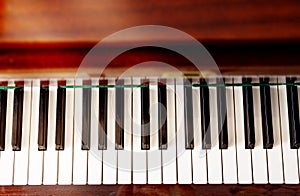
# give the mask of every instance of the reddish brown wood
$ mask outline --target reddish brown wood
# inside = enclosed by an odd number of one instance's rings
[[[279,74],[283,75],[292,74],[300,74],[300,60],[299,56],[300,52],[299,41],[291,42],[284,42],[280,41],[268,42],[261,41],[251,42],[236,41],[234,42],[204,42],[204,44],[215,60],[220,69],[223,74]],[[0,44],[0,73],[11,73],[28,72],[32,74],[36,73],[42,75],[42,73],[54,72],[71,73],[75,74],[82,60],[95,43],[90,42],[66,43],[59,42],[53,43],[12,43]],[[123,71],[136,64],[149,61],[158,61],[167,63],[180,69],[185,71],[190,70],[195,70],[195,68],[187,59],[176,53],[165,49],[149,47],[144,47],[128,51],[117,57],[109,64],[108,68],[104,74],[108,75],[116,70]],[[118,46],[111,46],[108,51],[113,48]]]
[[[31,0],[22,1],[16,0],[3,0],[0,4],[0,38],[1,42],[19,41],[26,41],[31,42],[40,41],[44,42],[53,41],[99,41],[108,35],[125,28],[140,25],[156,24],[170,26],[186,32],[200,40],[243,40],[288,39],[300,38],[300,1],[296,0],[273,0],[273,2],[257,0],[230,0],[226,1],[212,0],[208,1],[204,0],[192,1],[194,0],[179,0],[175,1],[163,0],[158,1],[154,0],[145,1],[135,0],[119,0],[113,1],[99,0],[70,0],[56,1],[39,0],[41,1]]]
[[[70,72],[75,73],[81,61],[94,44],[110,34],[127,27],[146,24],[152,24],[165,25],[183,30],[206,44],[209,51],[215,59],[221,70],[225,74],[259,73],[282,74],[299,73],[298,65],[300,30],[300,0],[275,0],[270,3],[257,0],[250,1],[231,0],[221,3],[217,0],[205,1],[180,0],[171,3],[167,0],[159,1],[152,0],[145,2],[137,0],[98,1],[94,0],[61,1],[31,0],[24,1],[12,0],[2,0],[0,4],[0,74],[6,73],[13,74],[31,69],[33,74],[47,68],[57,72]],[[187,70],[191,69],[180,57],[163,53],[141,50],[118,58],[111,63],[110,68],[123,67],[127,65],[152,59],[171,63],[175,66],[183,67]],[[145,37],[139,37],[136,41],[146,39]],[[110,69],[106,72],[114,72]]]
[[[92,186],[88,185],[84,186],[75,186],[72,185],[68,186],[4,186],[0,187],[0,194],[3,195],[13,194],[18,195],[22,195],[26,194],[31,195],[70,195],[74,196],[85,195],[133,195],[131,194],[140,195],[147,195],[151,196],[156,195],[191,195],[189,196],[198,195],[266,195],[295,195],[300,194],[300,187],[297,185],[106,185]]]

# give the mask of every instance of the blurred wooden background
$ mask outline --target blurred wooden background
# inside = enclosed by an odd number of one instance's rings
[[[21,72],[31,69],[33,73],[39,74],[47,72],[75,73],[82,59],[93,46],[107,36],[115,32],[132,26],[153,24],[173,27],[190,34],[204,44],[215,59],[223,74],[257,73],[266,74],[266,73],[279,74],[299,73],[298,67],[300,63],[298,59],[300,38],[300,4],[298,0],[275,0],[271,2],[256,0],[251,1],[243,0],[233,0],[223,1],[217,0],[205,1],[179,0],[172,3],[166,0],[161,1],[117,0],[113,1],[79,0],[48,1],[44,0],[2,0],[0,4],[0,68],[4,74],[15,74],[17,69]],[[138,53],[129,53],[125,59],[131,64],[141,61],[148,61],[149,51],[145,50]],[[169,58],[168,54],[160,51],[156,53],[151,50],[152,55],[157,56],[159,60]],[[123,67],[124,60],[112,62],[110,73],[117,67]],[[137,41],[147,39],[146,37],[138,37]],[[174,66],[186,66],[178,63]],[[181,62],[179,59],[174,62]]]
[[[152,24],[169,26],[188,33],[205,45],[219,66],[223,74],[238,74],[242,73],[253,74],[257,73],[264,74],[283,74],[300,73],[298,67],[300,63],[298,59],[300,38],[300,4],[298,0],[275,0],[271,2],[256,0],[249,1],[245,0],[232,0],[222,1],[218,0],[204,1],[181,0],[173,2],[167,0],[159,1],[151,0],[147,1],[131,0],[100,1],[94,0],[56,0],[52,1],[40,0],[2,0],[0,4],[0,62],[1,76],[9,74],[26,73],[30,69],[32,74],[36,76],[45,73],[60,72],[66,74],[75,73],[83,58],[93,46],[107,36],[122,29],[138,25],[147,25]],[[129,53],[126,59],[127,64],[150,60],[149,50],[143,50],[138,53]],[[174,62],[179,62],[175,65],[191,69],[175,56],[159,51],[150,51],[151,55],[158,56],[157,60],[168,59],[175,59]],[[112,62],[107,75],[114,72],[117,67],[123,67],[124,59]],[[146,37],[138,37],[137,41],[147,39]]]
[[[281,40],[300,39],[300,4],[298,0],[275,0],[271,1],[251,0],[212,0],[208,1],[200,0],[196,1],[188,0],[180,0],[171,2],[167,0],[158,1],[154,0],[143,1],[137,0],[116,0],[112,1],[100,0],[54,0],[50,1],[42,0],[3,0],[0,4],[0,34],[1,42],[47,42],[52,41],[57,42],[61,41],[63,42],[70,41],[97,42],[106,36],[125,28],[140,25],[158,24],[173,27],[186,32],[201,41],[214,40]]]

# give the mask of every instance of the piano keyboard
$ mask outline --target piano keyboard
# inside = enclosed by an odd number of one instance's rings
[[[276,77],[229,77],[224,80],[211,78],[207,80],[194,78],[190,79],[127,78],[116,80],[115,78],[50,80],[12,80],[0,82],[0,185],[103,184],[208,184],[243,184],[278,183],[299,184],[300,129],[299,120],[300,87],[296,77]]]

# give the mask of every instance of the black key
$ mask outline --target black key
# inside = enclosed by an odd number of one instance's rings
[[[98,149],[101,150],[106,150],[107,148],[107,88],[99,88],[99,120],[98,139]],[[103,86],[107,85],[107,80],[102,80],[101,82],[100,80],[100,85],[104,85]]]
[[[21,87],[19,87],[14,90],[14,96],[13,115],[12,136],[12,147],[13,151],[20,151],[21,149],[22,128],[22,124],[23,106],[24,88],[23,86]]]
[[[65,131],[65,114],[66,96],[66,89],[59,86],[57,90],[57,99],[56,118],[56,138],[55,142],[56,146],[56,150],[64,150]]]
[[[211,144],[210,117],[210,110],[209,93],[209,89],[205,80],[206,79],[200,79],[200,84],[204,86],[200,86],[200,97],[201,115],[201,123],[202,141],[202,148],[205,149],[209,149],[211,148]]]
[[[260,86],[260,90],[261,110],[262,122],[263,142],[263,148],[266,149],[272,149],[274,143],[273,130],[272,118],[271,103],[271,98],[269,82],[269,78],[260,78],[260,84],[261,82],[262,86]]]
[[[299,115],[299,110],[298,99],[297,86],[293,85],[291,85],[295,82],[296,78],[292,77],[288,77],[287,76],[286,81],[288,84],[286,87],[287,93],[288,111],[289,121],[290,137],[290,141],[291,149],[298,149],[300,146],[300,134]]]
[[[166,82],[165,80],[161,80],[158,84],[158,117],[159,135],[159,149],[167,149],[167,97],[166,86]]]
[[[82,110],[82,144],[81,149],[84,150],[89,150],[90,148],[90,142],[91,116],[91,88],[83,88],[82,91],[83,95]],[[90,81],[83,81],[83,85],[91,85]]]
[[[187,78],[184,82],[184,115],[185,121],[184,119],[185,125],[185,149],[193,149],[194,147],[194,139],[193,120],[193,111],[192,86],[192,80],[187,80]]]
[[[253,149],[255,146],[255,139],[254,120],[253,101],[253,93],[251,83],[251,78],[243,78],[242,81],[243,81],[243,85],[242,89],[243,93],[243,99],[244,119],[244,123],[245,141],[245,149]]]
[[[1,90],[0,91],[0,151],[4,151],[5,149],[5,139],[6,123],[6,119],[7,101],[7,90],[3,90],[5,89]]]
[[[223,85],[225,84],[222,78],[218,78],[217,80],[217,84],[219,84],[219,86],[217,86],[217,100],[218,118],[218,124],[219,142],[219,149],[227,149],[228,147],[228,136],[227,117],[226,96],[226,87]]]
[[[47,150],[47,135],[48,117],[48,113],[49,95],[49,87],[47,86],[41,86],[40,88],[40,92],[39,111],[39,120],[38,139],[38,150]]]
[[[142,87],[141,90],[141,126],[142,124],[141,131],[141,149],[144,150],[149,150],[150,148],[150,119],[149,108],[150,104],[149,95],[149,85],[148,81],[143,80],[142,83],[147,85],[146,87]]]
[[[115,148],[116,150],[120,150],[124,149],[124,88],[120,86],[124,85],[124,80],[121,79],[116,81],[116,85],[121,85],[118,87],[116,89],[116,101],[115,105],[116,111],[115,133]]]

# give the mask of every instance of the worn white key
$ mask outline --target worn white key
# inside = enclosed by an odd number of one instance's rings
[[[29,143],[30,129],[30,125],[31,103],[31,81],[24,81],[24,90],[23,107],[22,128],[22,133],[21,150],[19,151],[15,151],[14,172],[14,179],[13,184],[16,185],[27,185],[28,167]]]
[[[118,184],[131,184],[131,150],[132,144],[131,140],[132,136],[132,128],[131,124],[132,120],[132,111],[131,113],[132,107],[132,92],[131,88],[125,88],[124,91],[124,150],[119,150],[118,153]],[[125,78],[124,80],[124,84],[127,85],[131,85],[131,79],[129,78]]]
[[[132,118],[133,134],[133,139],[132,148],[133,150],[132,155],[133,179],[133,184],[146,184],[147,182],[147,161],[146,156],[147,158],[147,154],[146,150],[141,150],[141,89],[139,88],[133,88],[132,90],[133,98],[132,96],[133,102],[133,108],[132,112],[133,120]],[[132,79],[133,85],[137,85],[141,84],[141,79],[139,78],[134,78]]]
[[[102,182],[102,150],[98,150],[98,142],[99,110],[99,89],[97,88],[92,88],[91,113],[91,138],[90,149],[88,152],[88,184],[101,184]],[[92,85],[99,85],[99,79],[92,79]]]
[[[252,183],[252,171],[251,154],[251,150],[247,149],[245,149],[245,144],[244,123],[243,102],[243,96],[242,87],[240,86],[235,86],[234,89],[235,112],[236,132],[236,140],[237,154],[238,176],[238,183],[241,184],[248,184]],[[234,83],[240,84],[242,81],[240,77],[234,79]]]
[[[44,165],[43,180],[43,184],[46,185],[53,185],[57,184],[58,161],[58,151],[55,150],[55,144],[56,122],[56,116],[57,94],[57,80],[50,80],[49,87],[49,101],[48,120],[47,147],[47,151],[44,152]]]
[[[192,151],[192,156],[193,176],[193,183],[196,184],[206,184],[207,182],[207,165],[206,150],[202,148],[202,143],[201,122],[201,116],[200,95],[200,88],[193,88],[193,109],[194,141],[194,148]],[[194,80],[194,83],[199,83],[199,80]]]
[[[290,146],[289,124],[288,113],[287,98],[286,87],[285,85],[279,85],[278,88],[279,97],[280,113],[281,132],[282,136],[282,150],[283,156],[284,176],[284,180],[286,184],[297,184],[299,183],[298,162],[297,150],[295,149],[291,149]],[[284,77],[279,77],[278,79],[278,83],[285,83],[286,81]]]
[[[223,182],[226,184],[236,184],[237,182],[237,166],[236,151],[235,130],[235,121],[234,108],[234,104],[233,87],[227,85],[226,90],[226,102],[227,114],[226,112],[227,117],[228,137],[228,149],[222,150],[223,175]],[[232,80],[233,79],[229,78],[224,80],[227,84],[232,84]]]
[[[33,81],[32,87],[31,118],[30,139],[29,159],[28,172],[29,172],[28,177],[28,184],[31,185],[41,185],[42,183],[43,171],[43,151],[39,151],[38,148],[38,142],[39,120],[39,113],[40,91],[40,79],[39,81],[38,79]]]
[[[65,116],[65,143],[64,150],[60,151],[59,152],[58,173],[58,184],[61,184],[68,185],[72,183],[72,173],[73,169],[72,168],[73,159],[72,153],[73,155],[73,134],[74,102],[74,88],[67,88],[66,91],[66,95]],[[74,85],[74,80],[67,80],[65,85]]]
[[[167,142],[167,149],[163,150],[162,151],[162,160],[163,180],[163,184],[174,184],[177,182],[176,159],[176,142],[175,125],[176,121],[175,116],[175,92],[174,79],[167,79],[167,85],[166,89],[167,93]]]
[[[108,103],[107,110],[108,108],[107,115],[107,150],[103,150],[103,184],[116,184],[117,180],[117,150],[115,150],[115,93],[115,88],[109,88],[108,91],[108,95],[107,99]],[[112,79],[108,79],[108,85],[114,85],[116,80]]]
[[[211,149],[207,149],[207,157],[208,179],[208,183],[211,184],[218,184],[222,183],[222,158],[221,151],[219,148],[219,144],[218,121],[217,98],[217,94],[216,87],[209,87],[209,91],[210,97],[209,95],[210,107],[210,121],[211,141]],[[214,84],[216,81],[215,79],[211,79],[209,82]]]
[[[268,161],[268,165],[269,183],[275,184],[276,183],[284,183],[283,174],[282,152],[281,142],[281,138],[280,119],[279,105],[278,96],[278,87],[276,86],[270,86],[271,102],[272,112],[273,134],[274,140],[274,144],[272,149],[267,149]],[[275,78],[270,78],[270,83],[277,83],[277,78],[273,77]]]
[[[161,151],[159,148],[158,120],[158,92],[157,79],[149,79],[150,83],[149,88],[150,104],[150,150],[148,150],[148,184],[161,184],[162,180],[161,165]]]
[[[11,185],[13,180],[14,157],[14,151],[13,153],[11,143],[12,133],[13,111],[13,105],[14,89],[8,89],[7,92],[7,110],[6,123],[5,144],[5,151],[0,152],[0,184],[3,185]],[[14,82],[12,81],[8,81],[8,86],[15,86]]]
[[[297,86],[298,101],[298,106],[300,112],[300,86]],[[298,170],[300,167],[300,163],[299,159],[300,155],[300,151],[298,148],[297,152],[298,150]],[[295,82],[298,83],[300,82],[299,76]],[[299,179],[300,177],[300,172],[299,174]]]
[[[176,112],[177,117],[176,121],[177,127],[177,161],[178,183],[181,184],[188,184],[192,183],[192,169],[191,163],[192,165],[191,158],[191,150],[189,150],[185,149],[185,131],[184,110],[184,90],[183,79],[180,78],[176,79]]]
[[[82,128],[83,96],[83,89],[81,88],[76,88],[75,90],[74,119],[74,132],[73,163],[73,184],[86,184],[87,182],[87,151],[81,149],[82,141]],[[74,84],[79,86],[83,84],[81,79],[76,79]]]
[[[253,177],[253,181],[255,184],[268,183],[267,157],[266,151],[267,150],[263,148],[263,140],[262,125],[261,108],[260,91],[260,87],[258,86],[254,86],[252,87],[253,91],[253,99],[254,115],[255,137],[255,146],[252,150]],[[253,78],[252,81],[254,83],[259,83],[259,79],[257,78]]]

